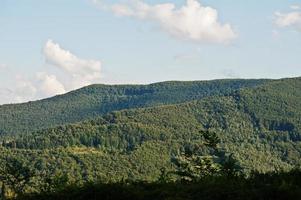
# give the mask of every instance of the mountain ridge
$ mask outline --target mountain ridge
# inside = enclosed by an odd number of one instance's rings
[[[171,105],[161,105],[152,107],[128,109],[112,112],[87,121],[64,125],[53,128],[41,130],[31,134],[24,134],[11,138],[7,146],[14,146],[18,149],[29,149],[38,150],[58,148],[66,148],[74,146],[82,146],[91,148],[108,149],[135,154],[136,149],[144,148],[146,144],[159,144],[166,149],[165,153],[171,156],[181,149],[203,143],[199,130],[207,130],[218,135],[222,141],[221,145],[235,156],[242,166],[247,171],[257,170],[263,172],[285,169],[290,169],[294,166],[300,164],[301,148],[301,78],[281,80],[266,83],[255,88],[245,88],[223,96],[209,96],[202,99]],[[288,89],[278,92],[280,86]],[[170,158],[166,157],[166,164]]]
[[[112,111],[133,108],[146,107],[167,104],[173,104],[203,98],[207,96],[218,95],[224,95],[238,89],[245,87],[254,87],[272,80],[260,79],[223,79],[225,80],[202,81],[172,81],[156,83],[145,85],[92,85],[61,95],[50,98],[32,102],[20,104],[0,105],[0,134],[13,134],[25,132],[29,132],[37,130],[67,123],[71,123],[95,117]]]

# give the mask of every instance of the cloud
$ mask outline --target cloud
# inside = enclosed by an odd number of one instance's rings
[[[12,74],[11,68],[8,65],[4,64],[0,64],[0,71],[2,76],[7,78],[7,80],[12,80],[12,82],[7,83],[7,81],[3,82],[0,89],[0,105],[6,103],[18,103],[26,101],[33,100],[35,97],[37,91],[36,90],[35,86],[29,81],[25,79],[20,75],[18,75]]]
[[[240,76],[232,69],[225,69],[223,70],[222,71],[222,75],[226,78],[239,78]]]
[[[12,101],[12,100],[11,96],[13,95],[13,91],[7,88],[0,88],[0,105],[8,103],[11,103]]]
[[[291,5],[290,8],[294,10],[299,10],[301,8],[300,5]]]
[[[37,73],[36,78],[37,76],[38,87],[39,91],[42,96],[52,96],[65,93],[66,91],[64,85],[59,81],[58,81],[56,76],[54,75],[50,75],[44,72],[40,73]]]
[[[45,72],[41,72],[30,78],[30,80],[25,77],[21,75],[16,75],[14,79],[14,85],[8,88],[0,88],[0,104],[9,103],[18,103],[40,99],[57,95],[65,93],[66,91],[62,83],[58,81],[55,75],[50,75]]]
[[[39,72],[29,78],[22,75],[17,75],[11,79],[14,80],[14,84],[7,87],[3,86],[0,89],[0,104],[9,103],[17,103],[45,98],[65,93],[71,90],[79,88],[93,83],[97,83],[101,76],[101,62],[96,60],[87,60],[79,58],[69,51],[64,49],[58,44],[49,39],[45,45],[43,51],[47,63],[60,69],[62,73],[59,79],[56,75],[46,72]],[[0,70],[8,70],[8,66],[0,63]]]
[[[301,12],[299,11],[294,11],[286,13],[276,12],[274,14],[275,18],[274,22],[278,27],[283,28],[287,27],[292,28],[298,31],[301,31]]]
[[[14,86],[10,88],[0,88],[0,104],[9,103],[20,103],[26,101],[34,100],[36,98],[37,90],[33,83],[23,78],[22,76],[18,75],[14,78]]]
[[[7,69],[7,65],[5,64],[0,64],[0,70],[4,70]]]
[[[15,77],[16,87],[14,88],[14,92],[15,98],[14,98],[16,102],[21,102],[29,100],[33,100],[35,97],[37,93],[37,89],[31,81],[24,79],[25,78],[19,75]]]
[[[90,1],[100,9],[103,10],[109,10],[110,9],[110,5],[109,7],[108,4],[103,1],[105,0],[92,0]]]
[[[69,89],[74,89],[88,85],[93,83],[98,82],[101,77],[101,62],[97,60],[88,60],[79,58],[73,54],[69,51],[62,48],[59,44],[52,41],[53,40],[48,40],[44,47],[44,55],[46,59],[46,62],[57,67],[62,70],[65,74],[69,76],[71,81],[66,87]]]
[[[167,3],[150,5],[140,0],[136,0],[132,1],[127,1],[127,3],[119,3],[111,5],[111,11],[120,16],[125,16],[137,18],[141,20],[149,20],[158,23],[161,28],[172,36],[184,40],[188,40],[196,42],[226,43],[228,43],[237,37],[237,35],[234,31],[229,23],[222,24],[218,18],[218,11],[213,8],[201,5],[198,0],[186,0],[186,4],[179,8],[176,8],[176,5],[172,3]]]

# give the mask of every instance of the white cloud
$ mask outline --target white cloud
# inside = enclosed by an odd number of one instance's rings
[[[290,8],[294,10],[299,10],[301,8],[300,5],[291,5]]]
[[[37,91],[33,84],[29,81],[25,79],[20,75],[16,75],[11,73],[11,69],[5,64],[0,64],[0,73],[4,78],[5,76],[5,80],[2,84],[0,90],[0,104],[9,103],[18,103],[26,101],[33,100],[35,97]]]
[[[58,81],[55,75],[50,75],[45,72],[40,72],[42,73],[37,73],[33,78],[32,76],[30,80],[21,75],[15,76],[14,81],[15,84],[9,88],[0,88],[0,104],[9,103],[18,103],[40,99],[57,95],[62,94],[66,92],[64,88],[63,84]]]
[[[13,91],[11,89],[5,88],[0,88],[0,105],[8,103],[11,103],[12,101]]]
[[[99,9],[103,10],[107,10],[110,9],[110,8],[107,3],[104,3],[104,0],[91,0],[92,3],[96,5]]]
[[[275,12],[275,19],[274,23],[279,27],[281,28],[288,27],[292,28],[298,31],[301,31],[301,12],[297,11],[292,11],[294,12],[285,13]]]
[[[48,74],[44,72],[45,73],[37,73],[37,78],[39,93],[43,96],[47,96],[47,97],[65,93],[66,91],[64,85],[59,81],[58,81],[56,76],[54,75],[48,75]]]
[[[21,102],[25,101],[32,100],[34,99],[37,93],[37,89],[32,82],[25,79],[21,76],[17,76],[16,79],[16,86],[14,89],[14,96],[15,94],[14,100],[17,102]]]
[[[59,44],[52,41],[53,40],[48,40],[44,47],[44,53],[46,60],[46,62],[57,67],[65,72],[66,75],[70,76],[71,82],[65,86],[69,89],[74,89],[98,82],[101,77],[101,62],[97,60],[87,60],[79,58],[73,54],[69,51],[62,48]]]
[[[67,50],[61,48],[59,44],[55,43],[51,40],[48,40],[44,47],[44,53],[47,63],[48,63],[57,67],[63,72],[60,80],[56,75],[45,72],[41,72],[37,73],[29,79],[21,75],[17,75],[11,78],[15,84],[0,88],[0,104],[9,103],[17,103],[40,99],[57,95],[97,82],[101,76],[101,62],[94,60],[85,60],[77,57]],[[0,70],[8,70],[8,66],[0,63]]]
[[[0,70],[2,70],[7,69],[7,65],[5,64],[0,64]]]
[[[33,84],[33,83],[23,78],[22,76],[18,75],[14,78],[14,86],[10,88],[0,88],[0,104],[9,103],[18,103],[26,101],[34,100],[36,98],[37,90]]]
[[[129,7],[127,5],[117,4],[112,6],[112,11],[119,16],[134,16],[135,14],[133,10]]]
[[[134,17],[143,20],[149,20],[158,23],[162,29],[171,35],[184,40],[190,40],[196,42],[227,43],[236,38],[236,34],[229,23],[222,24],[218,18],[218,11],[213,8],[204,6],[196,0],[186,0],[186,4],[179,8],[176,8],[176,5],[172,3],[168,3],[151,5],[139,0],[132,1],[127,1],[127,3],[120,3],[111,5],[111,9],[117,16],[123,16]]]
[[[226,69],[222,70],[222,73],[223,77],[228,78],[240,78],[240,77],[236,72],[235,70],[231,69]]]

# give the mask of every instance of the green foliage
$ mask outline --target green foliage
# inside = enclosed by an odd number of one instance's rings
[[[0,106],[0,135],[7,134],[26,133],[69,123],[78,122],[84,120],[91,119],[97,116],[113,111],[132,108],[138,108],[177,103],[199,99],[209,96],[220,95],[225,95],[237,89],[247,87],[253,87],[268,81],[266,80],[218,80],[214,81],[175,82],[166,82],[147,85],[122,85],[118,86],[102,85],[92,85],[66,94],[43,100],[21,104],[5,105]]]
[[[218,148],[218,144],[220,141],[218,137],[215,133],[210,133],[209,131],[201,132],[205,140],[204,144],[210,148],[214,151],[214,155],[202,155],[203,152],[199,149],[199,145],[187,151],[176,157],[175,156],[174,162],[177,168],[175,174],[179,176],[181,181],[198,181],[206,177],[211,176],[217,176],[224,175],[231,176],[240,175],[238,174],[240,167],[237,162],[233,157],[233,153],[227,156],[224,150],[220,148]]]
[[[215,175],[219,173],[221,167],[219,163],[214,162],[213,157],[211,156],[205,156],[193,155],[189,156],[185,155],[183,155],[176,158],[176,162],[175,163],[178,169],[175,173],[175,174],[179,176],[182,181],[197,181],[205,177]]]
[[[11,137],[2,137],[4,147],[10,148],[42,150],[76,146],[88,147],[112,151],[118,151],[127,154],[138,148],[146,142],[161,143],[166,146],[170,158],[185,150],[197,146],[204,155],[213,155],[216,142],[221,141],[220,146],[227,152],[232,152],[234,157],[240,164],[246,173],[255,170],[265,172],[283,169],[288,170],[301,163],[299,158],[301,153],[300,121],[301,111],[299,103],[301,99],[300,89],[298,90],[300,79],[286,79],[288,80],[272,81],[255,89],[244,89],[225,96],[217,97],[208,97],[201,100],[172,105],[166,105],[140,109],[117,111],[95,119],[74,124],[66,125]],[[279,84],[288,85],[289,90],[293,84],[293,96],[288,89],[282,93],[278,92]],[[287,113],[280,112],[279,104],[286,106]],[[202,136],[198,133],[200,129],[210,130]],[[292,127],[285,131],[284,121]],[[211,145],[208,140],[214,141]],[[264,104],[265,100],[269,103]]]
[[[174,182],[148,183],[144,182],[128,183],[102,184],[104,183],[94,184],[87,184],[83,186],[70,186],[63,189],[63,190],[52,193],[34,194],[29,194],[18,199],[23,200],[46,200],[50,199],[65,200],[85,200],[100,199],[123,200],[154,200],[152,199],[161,200],[173,199],[180,200],[196,200],[200,199],[205,200],[255,200],[259,199],[268,200],[274,200],[301,199],[301,174],[300,170],[293,170],[293,171],[284,173],[284,172],[264,174],[254,174],[248,178],[237,176],[230,177],[226,176],[213,177],[209,177],[206,179],[202,179],[196,182]]]
[[[19,133],[0,136],[0,159],[5,160],[8,156],[17,163],[12,166],[23,166],[32,175],[26,183],[26,193],[49,192],[62,195],[59,191],[66,186],[78,188],[87,184],[97,182],[110,184],[115,183],[155,182],[159,180],[160,184],[168,183],[170,171],[176,171],[184,179],[199,182],[183,190],[183,192],[207,191],[199,194],[203,197],[209,192],[227,192],[233,189],[240,195],[239,190],[250,193],[258,190],[261,195],[265,192],[282,191],[288,192],[295,189],[292,184],[298,184],[290,173],[285,173],[300,165],[301,147],[301,78],[270,81],[236,81],[195,82],[189,83],[171,82],[145,86],[92,86],[47,100],[26,104],[0,107],[0,127],[7,133]],[[177,185],[166,185],[166,191],[179,189]],[[254,86],[263,83],[255,88],[245,88],[245,86]],[[217,190],[206,188],[206,184],[210,185]],[[99,187],[111,190],[106,184]],[[0,169],[6,170],[5,161]],[[261,187],[251,185],[251,180]],[[248,176],[248,179],[241,177],[241,173]],[[261,173],[256,175],[252,174],[253,170]],[[220,187],[226,187],[225,191],[220,191]],[[45,106],[43,110],[35,105]],[[258,177],[266,179],[261,183]],[[93,101],[87,100],[94,95]],[[236,91],[232,88],[244,88]],[[206,130],[202,135],[199,130]],[[284,175],[275,173],[282,171]],[[2,176],[0,182],[5,182]],[[131,189],[137,189],[134,184]],[[109,95],[104,99],[103,94]],[[223,180],[230,178],[230,182]],[[100,100],[95,97],[102,96]],[[65,122],[77,122],[69,124]]]
[[[12,189],[15,194],[21,194],[26,192],[26,187],[30,186],[31,182],[31,177],[35,176],[34,175],[30,168],[22,161],[13,157],[5,155],[3,157],[5,158],[0,160],[0,182],[2,186],[2,196],[6,196],[5,195],[7,189]]]

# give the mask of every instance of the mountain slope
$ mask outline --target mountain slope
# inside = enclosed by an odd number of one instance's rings
[[[131,108],[138,108],[158,105],[179,103],[216,95],[224,95],[238,89],[246,87],[254,87],[269,81],[267,80],[217,80],[213,81],[176,82],[168,82],[146,85],[122,85],[118,86],[102,85],[93,85],[59,96],[43,100],[21,104],[5,105],[0,106],[0,134],[9,134],[24,133],[69,123],[81,121],[113,111]]]
[[[39,131],[31,134],[20,135],[14,138],[6,139],[3,143],[5,147],[13,147],[35,151],[44,151],[48,149],[65,148],[77,146],[83,146],[91,148],[97,148],[103,151],[116,151],[128,155],[135,155],[136,151],[145,152],[138,156],[137,160],[145,159],[144,154],[148,152],[155,157],[159,153],[146,144],[159,145],[166,158],[161,162],[151,167],[154,174],[160,173],[160,167],[166,167],[172,156],[188,148],[192,148],[196,145],[204,143],[199,130],[207,130],[218,134],[222,141],[221,146],[228,152],[232,152],[246,172],[254,170],[264,172],[282,169],[286,170],[301,164],[300,158],[301,154],[301,78],[271,81],[252,89],[248,88],[223,96],[210,96],[199,100],[173,105],[165,105],[148,108],[115,111],[97,119]],[[138,177],[143,179],[144,175],[140,173],[146,170],[149,164],[142,163],[138,171],[135,165],[129,171],[134,170]],[[107,173],[114,173],[114,168],[110,168]],[[206,148],[202,146],[204,154],[208,153]],[[89,162],[82,158],[81,162]],[[149,159],[147,163],[153,162]],[[119,162],[117,157],[115,162]]]

